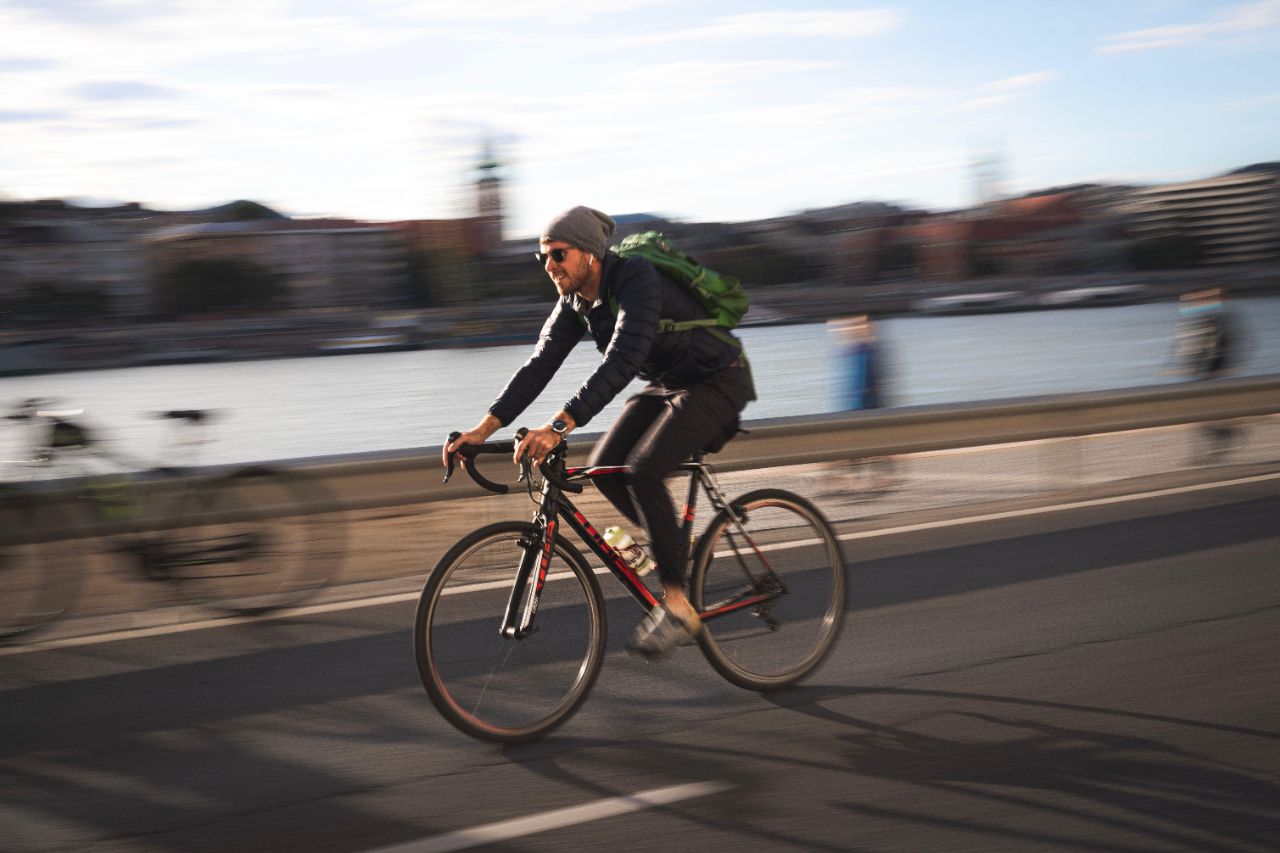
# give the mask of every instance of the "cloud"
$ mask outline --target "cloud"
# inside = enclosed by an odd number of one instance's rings
[[[961,100],[946,109],[946,113],[959,113],[994,108],[1017,100],[1021,94],[1032,88],[1059,79],[1058,72],[1043,70],[990,81],[980,86],[976,95]]]
[[[1101,53],[1134,52],[1156,49],[1182,47],[1201,41],[1218,37],[1236,35],[1274,27],[1280,24],[1280,0],[1261,0],[1250,4],[1235,6],[1217,20],[1189,24],[1169,25],[1106,36],[1097,51]]]
[[[944,112],[951,113],[968,112],[994,108],[1012,102],[1016,97],[1010,93],[1003,93],[969,98],[958,102],[948,107]]]
[[[707,113],[698,124],[707,132],[708,142],[726,134],[739,133],[753,138],[767,132],[789,135],[800,129],[802,134],[827,133],[838,131],[859,131],[888,121],[890,117],[914,112],[937,98],[939,93],[930,89],[891,86],[848,88],[819,94],[808,100],[796,100],[771,106],[759,105]],[[684,132],[693,130],[691,125]]]
[[[707,24],[682,30],[637,37],[635,41],[656,42],[699,41],[726,41],[759,38],[794,38],[798,37],[840,39],[871,37],[886,34],[902,24],[902,14],[890,9],[872,9],[837,11],[777,11],[750,13],[721,17]]]
[[[130,127],[140,130],[152,130],[179,129],[197,126],[202,122],[192,119],[157,118],[159,119],[141,119],[129,123]]]
[[[55,67],[57,63],[49,59],[14,57],[0,58],[0,73],[15,72],[40,71]]]
[[[336,87],[310,84],[269,86],[261,90],[266,96],[277,96],[285,98],[298,98],[320,100],[329,100],[343,97],[343,93]]]
[[[587,4],[578,0],[488,0],[482,3],[461,3],[456,0],[378,0],[376,6],[383,11],[409,18],[454,23],[470,23],[490,24],[496,20],[530,20],[553,21],[560,19],[579,21],[598,16],[621,14],[645,10],[655,6],[673,5],[676,0],[594,0]]]
[[[60,111],[34,110],[0,110],[0,123],[15,123],[36,122],[66,118],[66,114]]]
[[[9,0],[9,5],[48,20],[57,21],[74,20],[97,24],[110,23],[142,18],[157,13],[147,2],[134,2],[130,0]]]
[[[39,14],[0,3],[0,29],[9,44],[39,44],[42,57],[57,62],[60,68],[83,78],[119,76],[138,80],[183,65],[225,57],[255,55],[276,62],[300,56],[340,57],[399,44],[433,29],[425,23],[415,26],[377,24],[352,13],[343,17],[303,13],[292,14],[281,0],[229,3],[212,0],[175,0],[166,3],[118,2],[110,5],[123,13],[108,26],[66,12]]]
[[[1052,71],[1039,71],[1000,79],[984,84],[983,89],[989,91],[1017,91],[1044,84],[1059,78],[1059,74]]]
[[[171,99],[178,97],[178,91],[164,87],[137,81],[95,81],[78,84],[74,91],[81,98],[92,101],[113,101]]]
[[[907,175],[939,173],[952,173],[969,168],[971,164],[967,159],[956,155],[954,151],[947,149],[938,150],[908,150],[887,154],[859,165],[859,173],[869,177],[889,177]]]
[[[637,68],[620,76],[619,82],[627,88],[637,87],[654,90],[655,94],[664,91],[681,94],[685,96],[700,94],[700,90],[712,89],[781,76],[838,67],[839,63],[827,61],[781,60],[768,60],[725,62],[690,60]]]

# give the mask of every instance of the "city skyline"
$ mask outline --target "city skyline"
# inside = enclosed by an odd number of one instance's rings
[[[157,209],[196,209],[249,197],[294,216],[334,216],[376,220],[467,216],[467,170],[490,140],[505,165],[508,238],[534,233],[549,214],[583,202],[616,213],[649,212],[698,221],[759,219],[856,201],[882,201],[935,210],[963,207],[976,201],[976,161],[997,161],[1006,194],[1080,182],[1157,183],[1200,179],[1277,157],[1280,111],[1280,0],[1234,3],[1152,0],[1125,5],[906,2],[857,5],[603,0],[592,5],[506,0],[471,9],[444,2],[309,3],[303,13],[287,2],[0,0],[0,27],[9,37],[0,49],[0,198],[78,197],[139,203]]]

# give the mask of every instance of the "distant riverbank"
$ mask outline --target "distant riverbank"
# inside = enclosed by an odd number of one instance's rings
[[[444,348],[484,347],[526,343],[535,339],[550,306],[544,294],[535,299],[418,310],[211,318],[105,327],[98,326],[0,331],[0,376],[8,376],[176,364],[249,361]],[[924,283],[912,280],[858,286],[811,283],[757,288],[751,292],[752,307],[743,324],[751,326],[820,322],[844,314],[869,313],[883,318],[921,313],[962,313],[924,310],[925,303],[950,305],[949,301],[975,295],[980,299],[967,310],[1023,310],[1034,307],[1077,307],[1067,300],[1048,306],[1048,296],[1083,289],[1112,289],[1120,302],[1158,301],[1198,287],[1221,284],[1235,294],[1280,295],[1280,273],[1266,274],[1216,270],[1173,274],[1116,274],[1028,279],[997,278],[951,283]]]

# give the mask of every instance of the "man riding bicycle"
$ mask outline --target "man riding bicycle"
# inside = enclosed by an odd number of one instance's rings
[[[627,475],[596,478],[596,485],[617,510],[647,531],[665,597],[639,624],[628,646],[650,657],[667,652],[683,637],[697,634],[702,625],[685,595],[680,526],[664,479],[694,453],[721,444],[737,431],[740,411],[756,396],[741,342],[721,328],[713,333],[702,327],[659,333],[659,321],[700,319],[708,315],[689,291],[640,257],[622,258],[608,249],[615,221],[600,211],[579,205],[554,217],[541,235],[538,256],[559,295],[530,358],[517,370],[480,422],[444,447],[445,462],[463,444],[483,444],[495,431],[512,423],[544,389],[586,330],[603,356],[597,368],[547,424],[529,431],[514,449],[517,463],[526,454],[539,465],[571,431],[585,425],[638,375],[649,383],[627,401],[618,419],[594,447],[590,466],[628,466]]]

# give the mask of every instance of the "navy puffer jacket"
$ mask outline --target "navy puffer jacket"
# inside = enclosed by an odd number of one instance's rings
[[[514,375],[489,410],[504,426],[509,425],[544,389],[574,347],[588,331],[603,356],[600,364],[563,407],[579,427],[584,426],[637,376],[665,387],[678,388],[702,381],[733,362],[741,355],[741,344],[735,338],[733,344],[702,328],[658,334],[659,319],[688,320],[709,316],[688,290],[665,276],[642,258],[622,258],[610,252],[603,260],[599,299],[589,306],[577,297],[560,297],[544,325],[532,356]]]

